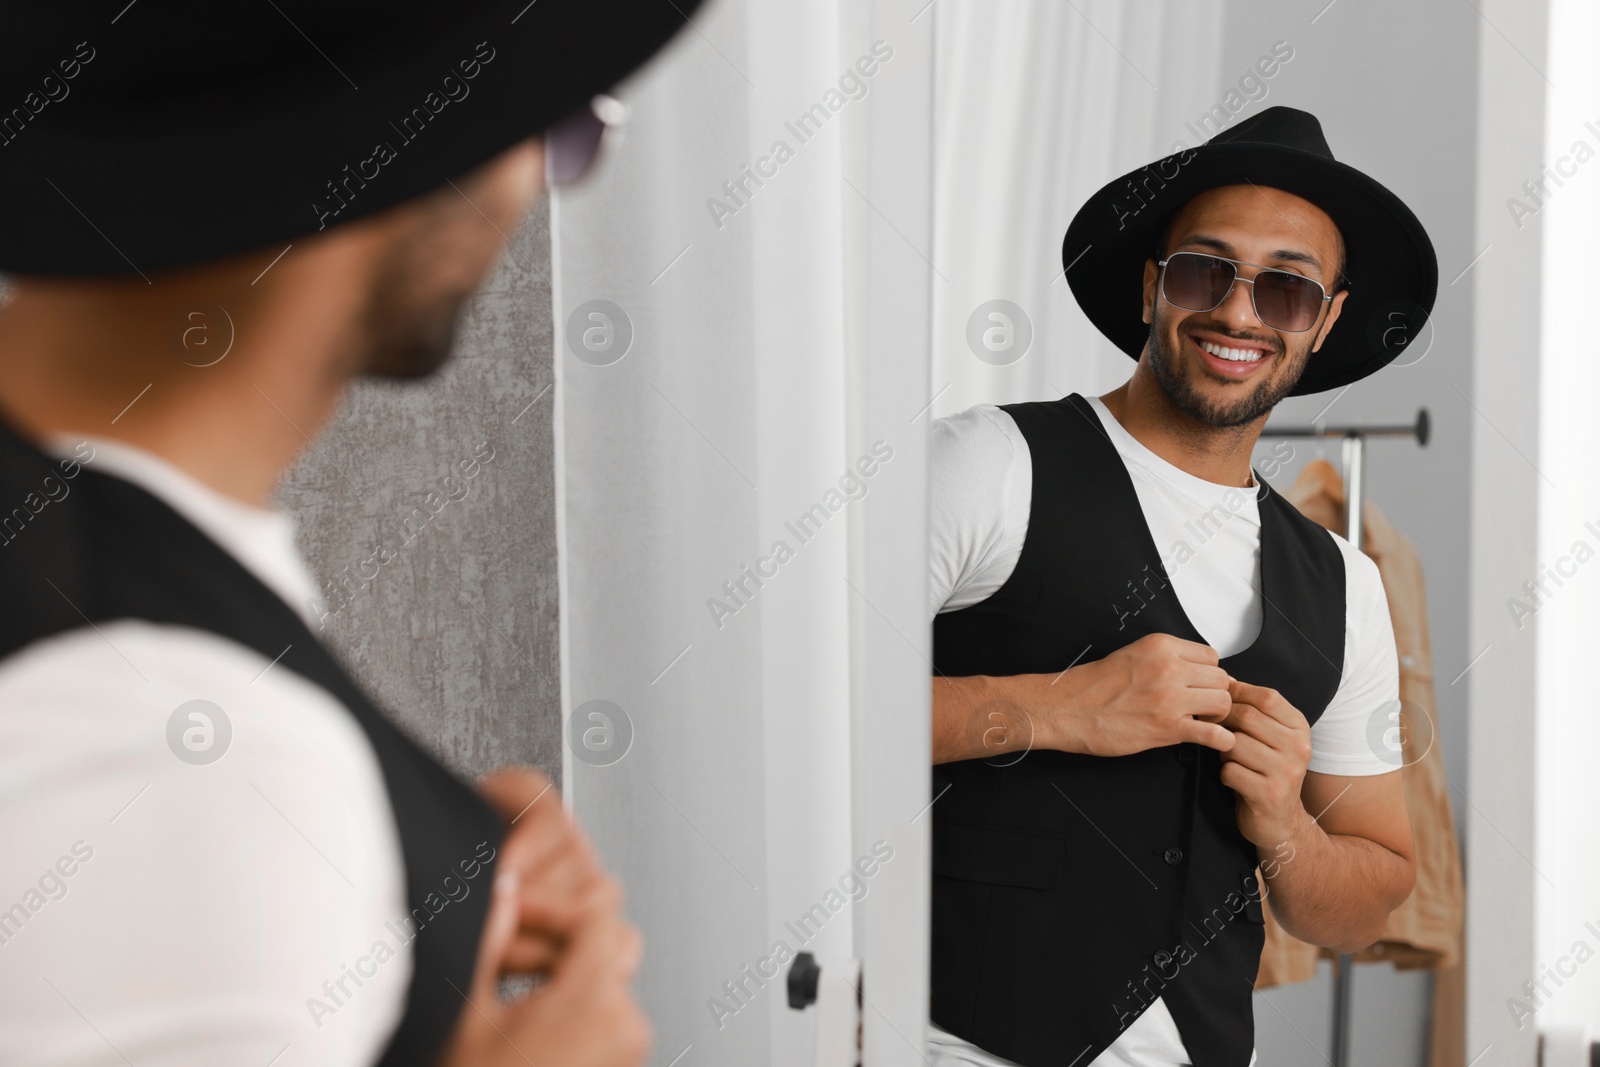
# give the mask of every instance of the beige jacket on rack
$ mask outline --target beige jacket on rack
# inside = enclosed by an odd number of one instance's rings
[[[1399,662],[1399,689],[1402,708],[1403,786],[1415,838],[1417,875],[1413,893],[1390,917],[1381,940],[1354,956],[1358,962],[1389,962],[1399,969],[1434,969],[1442,972],[1435,986],[1433,1065],[1458,1063],[1460,1006],[1457,1002],[1464,908],[1463,878],[1437,723],[1426,597],[1420,560],[1412,543],[1367,502],[1363,510],[1364,550],[1379,568],[1394,626]],[[1346,529],[1344,486],[1339,473],[1326,460],[1310,462],[1284,496],[1309,518],[1338,533]],[[1309,980],[1314,976],[1319,955],[1333,955],[1289,936],[1272,920],[1269,909],[1265,945],[1256,986],[1260,989]]]

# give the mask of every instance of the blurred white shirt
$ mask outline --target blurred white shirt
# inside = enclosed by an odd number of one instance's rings
[[[403,1012],[413,959],[404,937],[405,879],[398,835],[375,754],[354,717],[325,690],[229,639],[184,627],[125,620],[92,624],[36,642],[0,662],[0,990],[0,1049],[6,1062],[122,1066],[131,1063],[202,1063],[210,1067],[344,1067],[376,1061]],[[295,549],[291,517],[227,499],[149,452],[93,438],[90,468],[138,484],[185,516],[306,618],[317,586]],[[198,698],[220,707],[232,731],[224,753],[211,764],[186,763],[168,744],[168,724],[178,706]],[[77,439],[51,442],[65,456]]]

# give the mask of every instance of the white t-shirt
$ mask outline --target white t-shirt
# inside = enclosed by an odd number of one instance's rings
[[[411,949],[386,923],[406,932],[405,868],[376,753],[352,714],[326,691],[252,650],[209,631],[124,619],[90,624],[39,641],[0,661],[0,990],[0,1046],[7,1062],[120,1067],[130,1062],[262,1067],[268,1063],[347,1067],[374,1062],[401,1018],[412,966]],[[144,487],[198,526],[305,617],[317,586],[295,550],[290,517],[229,500],[154,455],[111,441],[91,439],[94,455],[85,465]],[[221,758],[202,766],[183,761],[168,744],[168,722],[180,705],[200,698],[222,707],[233,733]],[[65,457],[78,439],[50,442]],[[391,948],[381,963],[373,955],[379,940]]]
[[[1102,427],[1126,465],[1145,518],[1184,613],[1222,658],[1252,645],[1264,621],[1260,595],[1260,525],[1256,490],[1207,482],[1162,459],[1129,434],[1098,398],[1089,398]],[[933,423],[930,456],[930,616],[979,604],[1001,588],[1014,570],[1023,548],[1031,507],[1032,469],[1028,445],[1012,417],[994,405],[980,405]],[[1364,776],[1393,772],[1394,764],[1374,751],[1368,739],[1368,721],[1398,698],[1398,662],[1390,615],[1376,564],[1335,534],[1346,569],[1346,626],[1343,677],[1332,701],[1313,726],[1310,771],[1338,776]],[[1159,998],[1090,1067],[1182,1067],[1190,1062],[1170,1012]],[[934,1066],[1007,1067],[1011,1064],[933,1026],[929,1043]]]

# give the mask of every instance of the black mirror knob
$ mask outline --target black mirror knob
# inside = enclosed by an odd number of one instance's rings
[[[802,1010],[816,1002],[820,971],[814,955],[808,952],[802,952],[797,954],[790,968],[787,978],[787,994],[789,1006],[796,1010]]]

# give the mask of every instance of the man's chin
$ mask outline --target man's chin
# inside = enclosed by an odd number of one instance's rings
[[[1267,415],[1287,391],[1276,381],[1272,366],[1263,366],[1257,373],[1245,378],[1228,378],[1217,375],[1202,367],[1194,367],[1186,378],[1174,383],[1167,383],[1166,391],[1170,399],[1189,416],[1212,428],[1227,429],[1247,424]]]
[[[1190,335],[1164,335],[1159,320],[1152,327],[1147,353],[1157,382],[1175,407],[1191,418],[1210,428],[1227,429],[1242,426],[1265,417],[1293,388],[1305,368],[1308,357],[1280,349],[1248,374],[1233,374],[1224,369],[1213,369]]]

